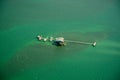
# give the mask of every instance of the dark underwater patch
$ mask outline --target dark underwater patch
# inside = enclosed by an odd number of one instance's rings
[[[34,43],[33,41],[32,44],[30,44],[19,51],[10,59],[8,63],[6,63],[2,69],[2,72],[5,72],[1,75],[5,75],[2,77],[12,77],[16,75],[18,75],[26,70],[31,68],[34,67],[41,66],[45,64],[49,64],[58,60],[61,58],[74,55],[77,53],[75,52],[79,52],[80,55],[81,53],[81,52],[89,47],[93,47],[90,45],[77,44],[71,43],[67,43],[67,45],[62,47],[58,47],[51,44],[48,45],[45,41],[45,43],[38,42],[36,43],[37,39]],[[53,35],[58,37],[61,36],[68,40],[75,40],[79,41],[92,42],[96,41],[99,42],[99,41],[104,39],[106,36],[106,34],[102,32],[90,32],[86,33],[76,32],[64,32],[59,34]]]

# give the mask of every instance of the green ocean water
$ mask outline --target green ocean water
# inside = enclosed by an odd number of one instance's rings
[[[120,80],[120,40],[119,36],[120,32],[120,1],[118,0],[60,0],[1,0],[0,3],[0,80]],[[36,36],[40,34],[44,36],[63,36],[67,39],[84,41],[89,42],[97,41],[97,47],[88,46],[90,45],[70,44],[68,43],[65,47],[58,47],[54,46],[49,43],[42,43],[37,40]]]

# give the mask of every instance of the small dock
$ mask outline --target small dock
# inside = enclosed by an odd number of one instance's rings
[[[66,40],[62,37],[56,37],[58,38],[50,37],[43,37],[39,35],[38,34],[37,38],[40,42],[41,41],[47,42],[45,41],[53,42],[51,43],[57,46],[65,46],[67,42],[68,43],[74,43],[79,44],[92,45],[94,47],[95,47],[97,43],[95,42],[92,43],[88,42],[74,41],[70,40]]]

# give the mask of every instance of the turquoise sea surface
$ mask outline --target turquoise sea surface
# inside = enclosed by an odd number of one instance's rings
[[[1,0],[0,3],[0,80],[120,80],[120,0]],[[36,37],[38,35],[42,35],[46,37],[49,36],[57,37],[62,36],[66,39],[73,40],[89,42],[93,42],[96,41],[97,43],[96,47],[92,47],[91,45],[76,44],[72,43],[67,43],[67,46],[59,47],[52,45],[48,42],[43,43],[43,42],[38,41]]]

